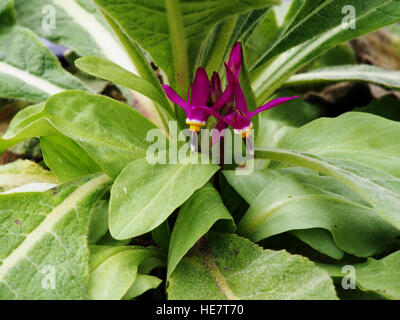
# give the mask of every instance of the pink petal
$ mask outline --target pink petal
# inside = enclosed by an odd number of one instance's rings
[[[187,114],[189,110],[189,104],[176,93],[171,87],[167,85],[163,85],[163,88],[168,98],[174,103],[178,105],[184,109]]]
[[[229,60],[228,64],[229,68],[233,73],[238,80],[240,72],[241,70],[242,57],[241,48],[241,43],[239,42],[237,42],[232,49]]]
[[[194,106],[204,106],[206,105],[208,100],[211,93],[210,82],[207,73],[204,68],[201,67],[197,69],[197,70],[194,81],[193,86],[191,98],[191,104]]]
[[[246,99],[242,89],[241,88],[240,83],[239,85],[238,81],[234,87],[234,94],[236,102],[236,108],[241,111],[246,115],[250,116],[251,113],[249,111],[247,105]]]
[[[229,66],[225,63],[224,63],[226,71],[227,78],[228,84],[234,84],[239,81],[238,80],[237,78],[231,70]]]
[[[233,95],[233,90],[234,84],[229,83],[227,87],[224,92],[219,99],[212,107],[212,108],[214,111],[218,111],[225,105],[230,101]]]
[[[280,105],[284,103],[294,99],[299,98],[298,96],[293,96],[295,97],[282,97],[275,99],[264,105],[258,108],[254,111],[250,113],[252,117],[258,114],[259,113],[275,107]]]

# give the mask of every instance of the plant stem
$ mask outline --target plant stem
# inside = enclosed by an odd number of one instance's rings
[[[185,35],[183,22],[180,9],[179,0],[165,0],[170,34],[171,39],[171,43],[173,55],[173,59],[175,71],[175,77],[177,89],[178,94],[185,96],[186,91],[189,84],[189,65],[187,51],[187,47]]]

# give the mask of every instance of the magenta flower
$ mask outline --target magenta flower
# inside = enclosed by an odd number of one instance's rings
[[[205,111],[213,115],[225,123],[231,126],[236,134],[240,134],[244,135],[247,131],[253,127],[251,120],[251,118],[260,113],[280,105],[293,99],[298,98],[298,96],[277,98],[258,108],[254,111],[250,112],[248,109],[246,100],[243,92],[241,88],[239,83],[236,83],[234,90],[235,103],[236,105],[234,109],[231,113],[224,117],[219,114],[212,109]]]
[[[207,74],[204,68],[198,68],[195,76],[194,83],[189,86],[187,94],[187,101],[181,98],[170,86],[166,85],[163,86],[165,92],[168,98],[173,102],[182,108],[185,112],[187,116],[186,123],[191,126],[195,128],[198,132],[202,126],[205,126],[206,122],[209,117],[208,113],[198,107],[207,107],[207,103],[209,99],[211,93],[210,82]]]
[[[226,68],[230,70],[234,76],[236,80],[239,80],[240,72],[241,71],[242,59],[241,46],[240,42],[237,42],[234,46],[230,54],[230,56],[228,64],[225,64]]]
[[[242,58],[241,45],[238,41],[231,50],[229,61],[225,64],[227,84],[225,91],[222,90],[220,75],[215,71],[210,81],[205,69],[201,67],[197,69],[193,84],[189,86],[187,94],[187,101],[180,97],[172,88],[167,85],[163,86],[165,93],[170,100],[182,108],[185,112],[187,117],[186,122],[190,127],[191,134],[190,137],[192,151],[196,151],[197,145],[197,135],[201,128],[205,126],[208,118],[212,115],[220,120],[216,127],[216,132],[223,131],[229,124],[233,129],[235,134],[241,134],[249,150],[254,154],[254,150],[253,141],[251,135],[251,130],[253,126],[251,118],[260,113],[298,97],[288,97],[275,99],[251,112],[248,109],[245,96],[240,86],[239,78],[242,66]],[[212,144],[215,144],[222,136],[213,133]]]
[[[296,98],[300,98],[298,96],[277,98],[258,108],[252,112],[248,110],[247,102],[244,94],[238,81],[235,80],[233,86],[234,86],[233,90],[235,103],[235,106],[232,112],[225,116],[221,115],[213,109],[204,109],[204,111],[214,116],[220,120],[220,121],[216,127],[217,131],[221,131],[229,125],[233,128],[235,134],[241,134],[246,141],[246,144],[251,154],[254,155],[254,147],[251,132],[253,126],[251,119],[258,114],[262,112],[270,109]],[[222,135],[213,134],[212,144],[215,144],[222,136]],[[231,71],[227,69],[228,79],[234,77]]]

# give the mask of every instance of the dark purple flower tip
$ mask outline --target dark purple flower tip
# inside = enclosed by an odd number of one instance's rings
[[[221,80],[219,74],[216,72],[214,72],[211,81],[211,99],[213,103],[215,103],[219,100],[222,95],[222,91]]]
[[[228,65],[229,68],[238,80],[240,74],[242,62],[241,42],[237,42],[233,47],[231,51],[229,60]]]

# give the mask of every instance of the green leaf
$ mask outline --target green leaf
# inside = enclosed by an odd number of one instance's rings
[[[109,201],[105,200],[99,200],[93,207],[91,210],[90,221],[89,220],[88,243],[91,244],[95,244],[101,239],[105,236],[108,230],[108,217]]]
[[[178,76],[178,84],[181,85],[190,80],[202,45],[212,28],[218,23],[230,16],[244,12],[254,8],[261,8],[280,2],[273,0],[239,1],[194,1],[181,0],[168,1],[166,6],[164,1],[159,0],[145,3],[137,0],[96,0],[96,2],[110,17],[116,21],[129,37],[146,50],[152,57],[157,65],[168,75],[169,81],[173,84]],[[169,8],[167,16],[167,7]],[[176,62],[174,66],[172,61]],[[183,59],[178,62],[179,58]]]
[[[284,251],[277,251],[265,250],[247,240],[234,235],[210,234],[201,246],[190,256],[183,259],[171,277],[167,291],[169,300],[224,300],[249,299],[254,300],[331,299],[336,299],[336,294],[332,281],[327,273],[305,258],[297,255],[291,255]]]
[[[166,252],[168,252],[169,245],[170,243],[171,233],[171,229],[168,220],[165,220],[163,223],[153,230],[152,231],[152,237],[155,243]]]
[[[279,28],[276,20],[276,16],[273,10],[269,10],[267,14],[263,19],[261,23],[259,23],[249,38],[245,43],[245,51],[247,55],[247,62],[249,66],[253,66],[257,61],[265,52],[269,47],[275,36]]]
[[[170,105],[164,93],[150,82],[141,78],[112,62],[104,58],[92,56],[86,56],[75,61],[76,66],[83,71],[89,74],[109,81],[122,86],[129,88],[142,94],[155,102],[161,119],[170,120],[174,120],[175,117],[171,111]],[[168,125],[164,123],[164,128]]]
[[[119,29],[111,23],[107,24],[104,18],[94,4],[92,0],[70,0],[68,3],[62,0],[38,0],[34,2],[27,0],[15,0],[17,18],[22,25],[29,28],[39,35],[52,41],[66,46],[74,50],[81,56],[93,55],[106,58],[117,64],[128,71],[141,76],[161,88],[148,60],[144,56],[140,49],[122,34],[119,34]],[[135,91],[127,91],[127,100],[138,107],[142,111],[147,114],[151,120],[162,127],[163,125],[158,115],[154,114],[156,106],[150,99]],[[49,21],[50,18],[55,18],[55,28],[50,28]],[[122,38],[119,41],[114,32]],[[54,10],[54,17],[52,10]]]
[[[400,5],[397,0],[383,0],[373,1],[358,0],[352,1],[351,5],[355,11],[355,29],[346,24],[350,20],[344,18],[349,17],[349,11],[341,12],[350,4],[345,0],[305,0],[300,1],[294,1],[293,5],[297,10],[293,15],[294,7],[289,14],[290,19],[286,18],[283,31],[279,35],[272,46],[270,46],[258,63],[259,66],[273,57],[315,37],[325,33],[334,32],[333,30],[339,29],[344,33],[350,33],[346,37],[354,38],[366,33],[394,23],[400,20]]]
[[[135,284],[141,270],[141,265],[150,263],[151,267],[146,266],[144,272],[150,272],[152,268],[164,265],[163,256],[156,249],[131,246],[91,246],[90,267],[89,292],[90,299],[97,300],[117,300],[121,299],[127,294],[130,298],[138,293],[139,287],[146,286],[146,283],[143,284],[143,278],[138,280],[142,283]]]
[[[152,143],[146,141],[146,136],[148,131],[156,128],[153,124],[132,108],[122,103],[104,96],[93,95],[78,91],[69,91],[54,96],[49,99],[42,110],[38,107],[17,115],[3,139],[19,139],[37,136],[57,135],[59,132],[78,143],[99,166],[106,173],[112,178],[116,178],[122,169],[133,160],[144,157],[147,149]]]
[[[5,24],[9,19],[0,19],[0,97],[16,99],[21,99],[36,102],[42,102],[52,95],[70,89],[88,90],[83,83],[64,70],[56,58],[41,42],[39,38],[30,31],[15,25]],[[13,1],[3,0],[6,5],[5,9],[0,7],[0,10],[7,10],[4,15],[11,11],[10,7]]]
[[[292,231],[295,235],[315,249],[335,259],[342,259],[343,251],[361,257],[366,257],[389,250],[397,248],[400,243],[396,238],[400,235],[400,231],[380,217],[378,213],[374,210],[356,194],[344,185],[329,177],[319,176],[297,168],[296,170],[266,170],[256,173],[255,177],[235,177],[232,172],[224,173],[241,195],[249,199],[250,207],[240,222],[238,228],[238,232],[253,241],[257,242],[269,237],[285,232]],[[253,194],[259,189],[260,193],[252,200]]]
[[[197,241],[209,231],[211,227],[217,223],[224,223],[229,231],[233,232],[236,228],[232,217],[229,212],[225,207],[219,194],[210,183],[195,192],[191,197],[181,208],[172,233],[169,250],[167,280],[186,253],[195,245]]]
[[[288,78],[317,57],[341,43],[355,38],[369,32],[394,23],[400,21],[400,4],[397,0],[371,1],[358,0],[352,3],[356,11],[356,29],[345,29],[342,25],[342,20],[346,16],[341,14],[342,8],[348,4],[345,0],[331,1],[305,1],[303,9],[297,11],[297,16],[289,23],[284,24],[275,45],[266,54],[251,70],[252,74],[252,84],[259,105],[268,99],[274,91],[282,85]],[[280,54],[271,59],[271,52]]]
[[[34,1],[26,0],[14,0],[17,20],[21,25],[30,29],[40,36],[72,49],[80,56],[93,55],[107,58],[124,68],[132,72],[136,69],[131,60],[128,54],[100,13],[96,8],[92,0],[70,0],[67,2],[60,0],[38,0]],[[49,19],[55,18],[55,28],[51,28]],[[55,11],[53,17],[51,9]]]
[[[40,142],[41,148],[44,160],[46,164],[62,183],[78,179],[84,176],[102,171],[99,167],[77,143],[73,140],[61,134],[59,135],[41,137]]]
[[[140,159],[133,162],[126,166],[116,180],[111,191],[110,210],[110,231],[113,237],[120,240],[138,236],[146,233],[154,229],[167,219],[170,214],[191,196],[194,192],[205,184],[220,167],[216,165],[196,164],[194,163],[199,160],[200,155],[194,154],[177,164],[150,164],[146,158]]]
[[[400,135],[400,126],[399,122],[392,121],[366,113],[350,112],[335,118],[320,118],[288,134],[281,140],[277,146],[279,148],[294,150],[326,158],[342,160],[355,161],[362,165],[378,169],[396,177],[400,177],[400,164],[398,160],[400,157],[400,143],[396,137],[399,132]],[[369,177],[373,179],[374,175]]]
[[[44,136],[51,135],[56,135],[59,133],[53,128],[48,121],[44,121],[40,119],[40,115],[44,107],[43,104],[28,106],[17,113],[9,124],[6,134],[1,138],[0,143],[0,153],[2,153],[11,147],[15,145],[24,140],[34,137]]]
[[[400,87],[400,72],[387,70],[378,67],[366,65],[347,65],[345,66],[337,66],[318,69],[305,73],[296,74],[290,78],[285,82],[285,86],[294,86],[307,84],[324,83],[345,81],[356,82],[368,82],[387,87],[399,89]]]
[[[147,275],[137,274],[135,281],[128,291],[122,299],[125,300],[130,300],[134,298],[139,296],[145,292],[149,290],[158,288],[159,286],[162,282],[162,280],[154,276]]]
[[[0,195],[1,239],[3,245],[0,251],[0,299],[87,299],[88,295],[87,289],[89,272],[88,264],[89,254],[87,246],[87,234],[90,209],[109,187],[109,179],[106,175],[86,177],[78,181],[60,186],[45,192],[25,193],[17,193],[5,195]]]
[[[336,259],[341,258],[341,250],[363,257],[391,249],[397,245],[398,226],[392,216],[396,216],[399,193],[399,146],[394,134],[400,129],[398,123],[368,114],[358,113],[349,113],[335,119],[319,119],[298,129],[293,129],[280,135],[277,143],[272,141],[273,146],[281,149],[269,149],[272,155],[270,159],[308,168],[334,178],[310,175],[310,171],[295,169],[255,171],[251,176],[236,177],[233,173],[224,172],[229,182],[246,201],[252,205],[239,225],[239,230],[255,242],[278,233],[296,229],[295,235],[316,249]],[[320,227],[328,231],[324,236],[324,242],[320,241],[321,233]],[[270,168],[281,168],[282,164],[272,162]]]
[[[17,160],[17,161],[4,165],[0,166],[0,191],[4,191],[32,183],[42,183],[57,184],[58,180],[51,172],[44,169],[39,165],[32,161],[26,160]]]
[[[398,159],[399,154],[396,148],[396,142],[393,135],[400,128],[397,123],[364,113],[348,113],[336,119],[320,119],[298,130],[298,132],[290,135],[280,143],[280,147],[290,148],[292,143],[296,143],[296,151],[285,149],[266,149],[258,151],[258,157],[289,163],[296,166],[301,166],[331,177],[345,184],[362,198],[384,219],[396,227],[400,229],[400,217],[397,209],[400,204],[400,185]],[[324,141],[323,146],[318,150],[318,142]],[[301,152],[308,147],[307,153]],[[330,137],[331,141],[326,138],[327,133]],[[352,140],[343,139],[347,136]],[[302,140],[307,136],[308,141]],[[334,121],[335,127],[331,126]]]
[[[359,264],[349,265],[355,269],[355,280],[357,283],[357,287],[362,290],[368,292],[374,292],[391,299],[400,300],[400,280],[398,276],[398,272],[400,265],[400,250],[379,260],[370,257],[367,262]],[[317,264],[322,268],[328,271],[331,276],[335,278],[342,278],[346,276],[350,278],[349,269],[343,269],[344,265],[335,265]]]

